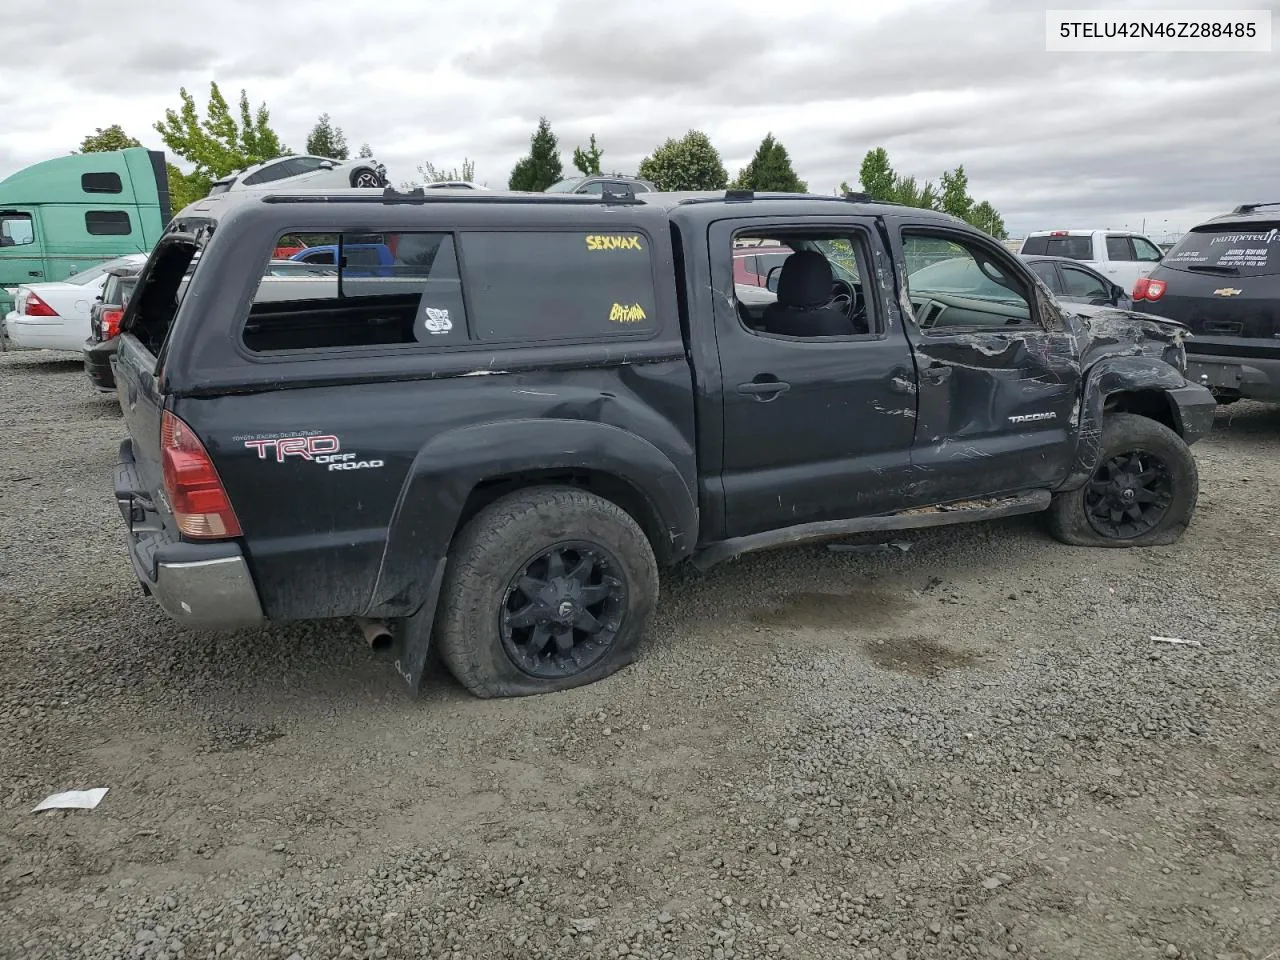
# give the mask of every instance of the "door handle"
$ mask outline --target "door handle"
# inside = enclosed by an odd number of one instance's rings
[[[924,368],[920,373],[921,377],[934,384],[940,384],[948,380],[951,376],[953,367],[939,364]]]
[[[43,275],[41,271],[36,270],[28,271],[28,276],[33,277],[39,277]]]
[[[748,395],[755,395],[758,400],[767,401],[790,389],[789,383],[772,378],[761,376],[750,382],[742,383],[737,386],[737,393]]]
[[[892,392],[906,394],[914,394],[916,391],[915,370],[907,367],[899,367],[890,371],[887,387]]]

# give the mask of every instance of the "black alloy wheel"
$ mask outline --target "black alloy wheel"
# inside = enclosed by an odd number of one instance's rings
[[[1135,450],[1114,455],[1100,463],[1092,476],[1085,493],[1085,509],[1090,524],[1096,532],[1107,538],[1126,540],[1137,538],[1158,527],[1168,511],[1174,495],[1172,475],[1168,467],[1160,458],[1149,452]]]
[[[557,679],[573,676],[591,668],[608,654],[617,636],[628,601],[625,581],[614,573],[621,568],[617,560],[600,545],[573,540],[544,549],[525,562],[506,587],[499,613],[499,627],[503,648],[514,665],[527,674],[540,679]]]

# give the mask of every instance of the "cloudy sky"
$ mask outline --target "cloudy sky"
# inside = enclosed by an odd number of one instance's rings
[[[422,159],[449,168],[474,158],[479,180],[502,188],[541,114],[551,119],[568,170],[573,146],[596,132],[607,168],[633,173],[640,159],[665,138],[697,127],[710,135],[733,176],[769,130],[782,140],[812,190],[829,192],[845,179],[854,184],[865,151],[884,145],[896,169],[927,180],[962,162],[975,197],[992,201],[1014,235],[1045,227],[1145,227],[1158,238],[1241,201],[1280,199],[1279,53],[1045,53],[1045,8],[1170,9],[1186,2],[984,0],[897,0],[893,2],[650,0],[471,0],[316,0],[294,5],[247,0],[159,5],[150,0],[3,0],[6,55],[0,85],[0,176],[73,148],[96,127],[119,123],[150,147],[162,146],[152,127],[185,85],[202,106],[212,79],[232,101],[244,87],[254,105],[264,100],[284,141],[299,153],[318,114],[328,111],[354,148],[367,140],[396,182],[411,178]],[[1247,0],[1231,7],[1276,8],[1280,0]]]

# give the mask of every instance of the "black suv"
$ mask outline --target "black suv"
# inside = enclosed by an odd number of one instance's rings
[[[1195,334],[1188,342],[1188,378],[1207,385],[1224,404],[1244,397],[1280,404],[1280,202],[1240,205],[1230,213],[1213,218],[1189,230],[1148,276],[1138,281],[1133,292],[1135,308],[1182,322]]]
[[[194,627],[245,626],[269,620],[352,617],[397,634],[397,672],[416,690],[432,641],[457,679],[479,696],[560,690],[607,676],[631,659],[658,602],[658,567],[688,561],[704,569],[747,552],[864,532],[920,528],[1047,510],[1052,533],[1069,544],[1123,547],[1173,543],[1188,527],[1198,496],[1198,470],[1188,447],[1209,429],[1216,404],[1207,390],[1184,379],[1183,327],[1115,309],[1068,310],[999,242],[946,214],[864,199],[742,192],[588,197],[580,195],[358,191],[217,194],[178,213],[153,250],[125,316],[115,368],[129,437],[122,443],[114,487],[138,580],[174,618]],[[789,250],[773,292],[734,285],[734,244],[752,242]],[[270,255],[283,239],[339,247],[336,267],[325,274],[273,276]],[[966,257],[994,288],[959,294],[927,279],[930,264]],[[377,272],[349,268],[342,247],[375,238],[392,261]]]

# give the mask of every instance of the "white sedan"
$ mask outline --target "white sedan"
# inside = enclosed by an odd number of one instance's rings
[[[101,292],[109,269],[119,266],[145,263],[146,254],[132,254],[109,260],[69,277],[66,281],[24,284],[12,289],[16,308],[4,317],[5,333],[13,345],[23,348],[81,352],[90,332],[90,312],[93,304]]]
[[[210,190],[210,195],[233,191],[259,189],[290,189],[383,188],[388,185],[385,165],[373,158],[358,158],[344,161],[309,155],[292,155],[282,157],[238,171],[213,183]]]

